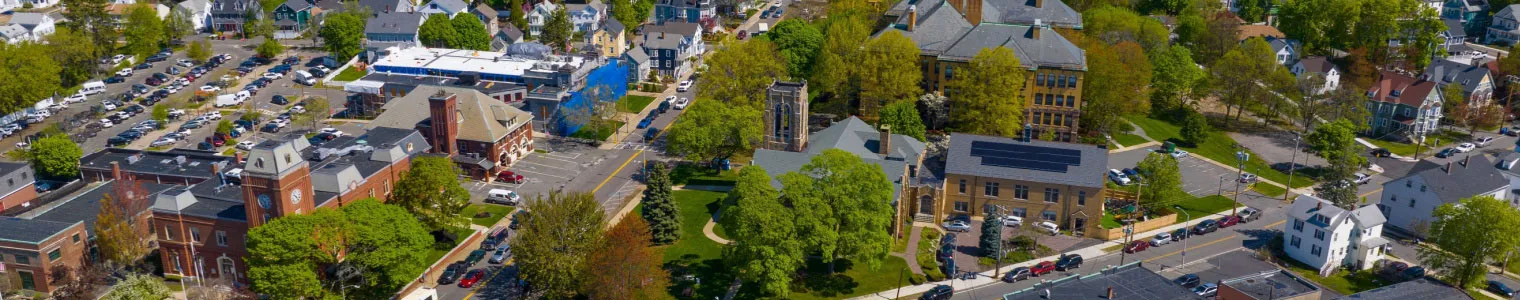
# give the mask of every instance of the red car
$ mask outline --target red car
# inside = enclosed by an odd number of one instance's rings
[[[1044,261],[1030,268],[1031,275],[1038,276],[1052,272],[1055,270],[1055,264],[1050,261]]]
[[[1225,228],[1236,225],[1240,222],[1240,218],[1236,216],[1232,215],[1219,219],[1219,228]]]
[[[497,179],[503,182],[516,184],[525,182],[524,176],[516,174],[511,171],[503,171],[498,174]]]
[[[1136,253],[1148,249],[1149,245],[1147,241],[1142,240],[1138,240],[1133,242],[1125,247],[1122,251],[1129,253]]]
[[[464,288],[469,288],[478,283],[483,279],[484,275],[484,269],[476,269],[470,271],[462,278],[458,281],[458,286]]]

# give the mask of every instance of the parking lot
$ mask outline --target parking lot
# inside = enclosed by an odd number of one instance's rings
[[[1063,235],[1050,235],[1036,229],[1030,229],[1034,226],[1006,227],[1002,229],[1002,240],[1007,241],[1015,236],[1021,235],[1033,237],[1038,245],[1042,245],[1059,253],[1087,247],[1101,243],[1101,240]],[[978,261],[982,254],[979,243],[981,236],[982,221],[972,220],[970,232],[951,232],[957,235],[954,257],[957,263],[957,270],[963,272],[978,272],[990,269],[980,265]],[[939,249],[920,249],[920,251],[936,251]],[[1004,263],[1018,263],[1009,261]]]
[[[1237,172],[1202,160],[1196,159],[1190,153],[1189,156],[1178,160],[1178,167],[1182,174],[1183,180],[1183,189],[1193,196],[1203,196],[1219,194],[1223,191],[1234,191],[1236,187]],[[1154,152],[1158,148],[1142,148],[1111,154],[1109,158],[1109,168],[1114,169],[1133,168],[1147,156]],[[1246,170],[1246,172],[1257,172],[1254,170]],[[1245,186],[1239,187],[1244,190]]]

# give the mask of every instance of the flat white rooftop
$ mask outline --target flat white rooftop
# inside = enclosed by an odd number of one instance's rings
[[[376,71],[384,72],[424,74],[428,70],[450,73],[457,72],[475,72],[508,76],[521,76],[530,69],[555,69],[567,65],[578,68],[585,62],[582,57],[551,55],[538,59],[511,56],[506,53],[485,51],[418,47],[398,48],[391,48],[390,54],[376,61],[373,66]]]

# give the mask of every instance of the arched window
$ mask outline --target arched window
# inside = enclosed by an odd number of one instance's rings
[[[218,266],[218,271],[223,278],[227,278],[235,280],[238,278],[238,274],[236,270],[236,266],[234,261],[231,258],[224,256],[217,258]]]

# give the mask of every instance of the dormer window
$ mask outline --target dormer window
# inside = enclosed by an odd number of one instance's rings
[[[1401,90],[1394,90],[1390,92],[1390,96],[1392,97],[1396,97],[1400,96],[1401,92]]]

